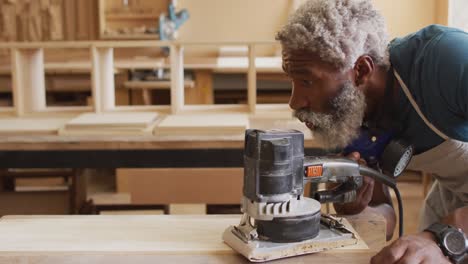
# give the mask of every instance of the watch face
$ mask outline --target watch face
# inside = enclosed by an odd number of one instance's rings
[[[444,244],[448,252],[449,253],[455,255],[460,255],[465,253],[466,247],[465,241],[464,234],[460,232],[457,230],[450,230],[446,235],[444,238]]]

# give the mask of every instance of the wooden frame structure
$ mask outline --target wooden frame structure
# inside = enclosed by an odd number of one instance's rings
[[[276,42],[222,42],[217,43],[211,42],[173,42],[144,40],[142,41],[92,41],[64,42],[0,43],[0,49],[9,49],[11,53],[11,71],[12,79],[13,107],[1,107],[0,112],[19,117],[40,115],[45,114],[49,116],[60,113],[78,113],[91,112],[98,113],[119,111],[158,111],[163,113],[174,114],[191,112],[198,113],[212,112],[245,113],[255,114],[258,110],[267,112],[273,110],[289,110],[287,104],[267,104],[257,105],[257,86],[256,45],[276,45]],[[184,100],[184,47],[193,45],[202,46],[248,45],[247,68],[248,81],[247,86],[248,104],[230,105],[185,105]],[[116,106],[115,101],[114,64],[114,48],[147,48],[149,47],[170,47],[170,64],[162,67],[170,68],[171,76],[171,105],[155,106]],[[45,97],[45,90],[44,49],[89,49],[91,68],[93,106],[87,106],[47,107]],[[276,72],[281,71],[280,65],[266,65],[267,69]],[[232,68],[245,68],[245,65],[232,65]]]

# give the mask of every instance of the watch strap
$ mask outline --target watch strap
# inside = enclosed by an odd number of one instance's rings
[[[433,234],[435,237],[437,245],[440,247],[444,255],[448,257],[453,263],[460,263],[464,258],[466,254],[467,253],[460,255],[456,255],[450,254],[443,241],[445,234],[449,229],[453,229],[458,230],[458,229],[449,225],[440,223],[433,223],[427,228],[423,231],[427,231]]]

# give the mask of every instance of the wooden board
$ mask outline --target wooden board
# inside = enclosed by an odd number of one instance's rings
[[[205,114],[199,115],[182,114],[178,115],[170,115],[160,122],[155,129],[154,134],[163,136],[174,135],[212,135],[216,134],[225,135],[233,135],[244,134],[245,130],[249,127],[248,115],[244,114]]]
[[[76,136],[85,135],[151,135],[157,120],[158,114],[154,112],[110,112],[108,113],[99,113],[101,114],[89,113],[83,114],[76,118],[66,123],[64,127],[59,130],[59,135],[78,135]]]
[[[57,134],[59,129],[71,118],[0,118],[0,135],[19,135],[32,134],[36,135],[53,134]]]
[[[180,215],[174,216],[168,215],[108,216],[21,216],[5,217],[0,220],[0,231],[2,238],[0,245],[0,261],[14,261],[24,263],[32,263],[37,260],[49,263],[69,262],[84,263],[102,263],[123,258],[134,263],[158,263],[171,260],[178,260],[184,263],[248,263],[245,259],[232,250],[222,242],[221,235],[228,226],[238,224],[240,220],[240,215],[212,215],[188,216]],[[358,246],[333,250],[327,252],[286,259],[276,263],[296,263],[300,261],[334,261],[332,263],[368,263],[371,253],[361,239]]]
[[[137,129],[129,128],[107,128],[73,129],[67,129],[63,127],[57,132],[61,136],[76,136],[81,138],[83,136],[87,136],[110,137],[129,136],[138,137],[143,136],[148,137],[153,135],[153,131],[156,123],[154,123],[143,129],[135,128]]]
[[[23,192],[0,192],[0,215],[11,214],[66,214],[70,212],[70,192],[66,191],[44,191],[36,192],[27,191]],[[10,262],[3,262],[0,258],[0,263],[12,263]]]
[[[158,114],[153,112],[134,112],[126,113],[120,112],[118,113],[103,113],[99,114],[91,113],[86,113],[79,116],[67,122],[65,127],[68,129],[95,129],[100,128],[137,129],[143,129],[147,127],[157,119]]]

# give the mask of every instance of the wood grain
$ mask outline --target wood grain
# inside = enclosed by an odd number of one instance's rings
[[[88,260],[94,263],[113,260],[117,257],[127,256],[127,260],[143,261],[148,260],[169,260],[173,258],[194,263],[246,263],[243,259],[222,242],[221,237],[222,232],[230,225],[236,225],[240,220],[240,215],[179,215],[175,216],[169,215],[109,216],[11,216],[3,217],[0,221],[0,232],[3,236],[0,246],[0,261],[8,260],[23,261],[22,263],[31,263],[38,260],[46,260],[56,264],[60,261],[77,261]],[[336,261],[332,263],[363,263],[368,262],[373,253],[365,248],[365,244],[360,244],[364,246],[337,249],[326,252],[282,260],[280,263],[296,263],[300,261]],[[385,234],[375,234],[381,236]],[[202,260],[206,262],[197,262]]]

